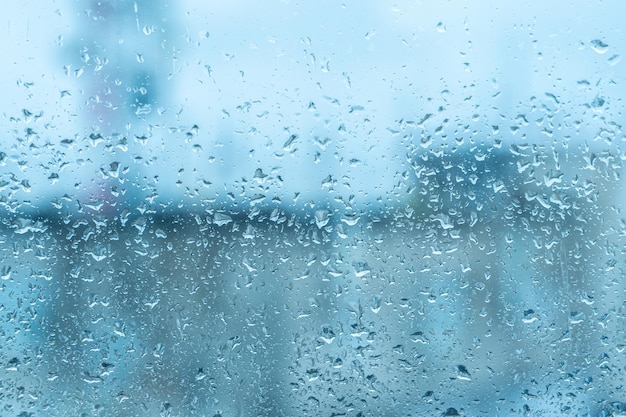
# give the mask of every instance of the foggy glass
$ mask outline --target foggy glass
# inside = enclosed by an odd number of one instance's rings
[[[0,24],[3,40],[0,122],[0,414],[22,416],[108,415],[129,416],[404,416],[547,415],[626,416],[626,285],[624,164],[626,136],[623,129],[626,92],[624,6],[620,1],[561,2],[397,2],[191,1],[62,0],[5,4]]]

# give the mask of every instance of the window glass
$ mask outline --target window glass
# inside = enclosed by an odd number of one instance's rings
[[[0,415],[230,416],[569,415],[609,416],[626,415],[626,281],[624,181],[624,101],[626,97],[624,5],[621,1],[555,2],[361,2],[97,0],[7,3],[0,21],[3,41],[0,116]]]

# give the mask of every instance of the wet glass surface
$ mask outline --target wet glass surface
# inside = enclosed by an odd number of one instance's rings
[[[31,1],[7,6],[0,22],[4,38],[0,154],[0,414],[21,416],[104,415],[135,416],[323,416],[626,415],[626,317],[624,159],[625,44],[621,1],[594,1],[574,7],[563,2],[466,3],[255,2],[63,1],[42,5]]]

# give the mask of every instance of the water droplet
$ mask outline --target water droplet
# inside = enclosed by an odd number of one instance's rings
[[[103,382],[103,379],[99,376],[92,376],[86,373],[85,373],[82,378],[83,381],[89,384],[94,384]]]
[[[136,110],[135,113],[137,116],[146,115],[150,113],[151,113],[152,109],[150,104],[140,104],[142,105],[138,105]]]
[[[425,136],[420,139],[420,146],[423,148],[427,148],[432,144],[433,140],[432,136],[428,135],[429,136]]]
[[[12,270],[11,266],[7,266],[5,265],[1,268],[0,273],[0,278],[3,280],[7,280],[10,278]]]
[[[471,380],[471,378],[470,374],[467,369],[464,365],[457,365],[457,378],[461,380],[465,380],[467,381]]]
[[[608,59],[609,64],[612,66],[616,65],[617,64],[621,61],[621,57],[618,55],[616,54],[612,56]]]
[[[382,298],[379,296],[373,296],[370,300],[370,308],[372,312],[376,314],[380,311],[382,302]]]
[[[262,183],[263,183],[266,178],[268,177],[268,175],[263,173],[262,169],[258,168],[255,171],[254,177],[253,177],[257,182]]]
[[[595,52],[599,54],[603,54],[607,52],[609,48],[609,45],[598,39],[596,39],[591,41],[591,47]]]
[[[196,381],[200,381],[206,378],[206,373],[205,373],[203,368],[199,368],[197,373],[196,378],[195,376]]]
[[[139,234],[142,234],[144,231],[147,225],[147,219],[143,216],[142,216],[138,218],[131,224],[139,231]]]
[[[8,361],[8,365],[5,369],[8,371],[17,371],[20,364],[20,360],[16,357],[15,357]]]
[[[596,110],[601,108],[605,103],[605,99],[603,97],[597,96],[596,96],[592,102],[591,105],[592,108],[596,109]]]
[[[433,222],[439,222],[440,226],[445,230],[448,230],[453,228],[454,226],[449,216],[442,213],[437,214],[439,215],[433,216],[431,218]]]
[[[318,228],[320,229],[327,225],[330,219],[330,212],[327,210],[317,210],[315,213],[315,222]]]
[[[585,318],[585,314],[583,312],[579,311],[574,311],[570,312],[570,323],[573,324],[578,324],[583,322]]]
[[[409,336],[414,343],[429,344],[430,340],[424,335],[422,331],[416,331]]]
[[[350,213],[346,214],[343,214],[340,219],[342,222],[350,226],[354,226],[359,220],[360,219],[360,215],[356,213]]]
[[[535,315],[535,311],[532,309],[528,309],[523,312],[523,315],[522,322],[528,324],[535,322],[536,321],[540,319]]]
[[[286,152],[292,152],[296,150],[294,147],[296,141],[298,137],[297,135],[291,135],[288,139],[284,144],[283,146],[283,150]]]
[[[254,194],[250,199],[250,205],[254,206],[255,205],[260,203],[264,200],[266,196],[262,194]]]
[[[91,255],[93,259],[99,262],[107,258],[109,255],[107,248],[101,245],[97,245],[92,251],[87,251],[86,254]]]
[[[371,273],[371,270],[367,262],[355,262],[354,264],[355,272],[355,276],[359,278],[363,277]]]
[[[213,222],[218,226],[224,226],[231,222],[232,222],[232,218],[228,215],[221,213],[216,213]]]
[[[334,181],[331,175],[327,175],[322,181],[322,188],[330,187],[332,186]]]

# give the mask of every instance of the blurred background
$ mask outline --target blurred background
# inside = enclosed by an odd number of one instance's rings
[[[626,94],[624,4],[618,0],[579,2],[394,2],[195,1],[60,0],[5,5],[0,25],[2,35],[0,129],[0,414],[20,416],[300,416],[549,415],[626,416],[626,268],[623,164],[626,157],[623,125]]]

